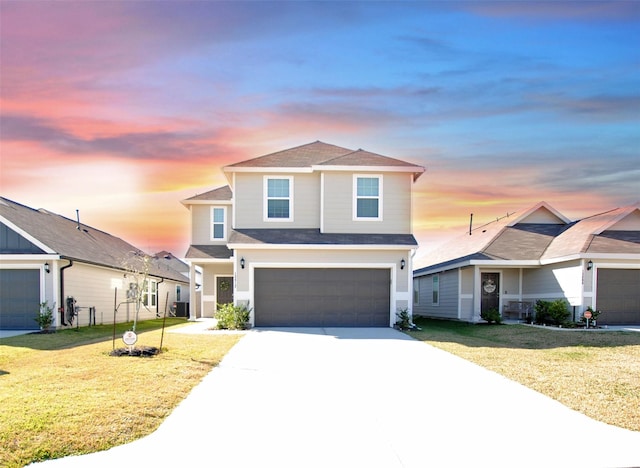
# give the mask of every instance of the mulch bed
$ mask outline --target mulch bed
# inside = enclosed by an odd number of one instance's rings
[[[123,356],[146,357],[151,357],[156,355],[160,353],[160,348],[155,347],[142,346],[144,347],[136,347],[130,350],[129,348],[117,348],[110,352],[110,356]]]

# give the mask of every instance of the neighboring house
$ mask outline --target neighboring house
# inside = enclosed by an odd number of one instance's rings
[[[0,329],[34,329],[38,327],[34,320],[39,310],[39,304],[46,301],[56,309],[54,326],[58,328],[68,325],[72,310],[78,313],[72,325],[88,325],[91,311],[91,323],[112,323],[114,319],[114,302],[117,308],[116,322],[125,322],[134,320],[135,305],[127,298],[135,288],[132,284],[139,282],[143,303],[138,319],[149,319],[165,313],[165,308],[174,302],[179,290],[183,301],[189,301],[189,279],[182,274],[172,269],[167,259],[151,257],[121,239],[86,225],[42,209],[36,210],[7,199],[0,197]]]
[[[454,319],[471,322],[478,322],[483,311],[496,307],[502,314],[521,318],[533,308],[536,300],[566,299],[570,305],[571,319],[578,321],[588,306],[602,311],[598,324],[640,324],[640,208],[632,206],[612,210],[572,222],[546,203],[542,202],[521,213],[507,216],[453,239],[416,262],[418,267],[414,272],[414,315]]]
[[[418,247],[412,232],[412,184],[424,171],[424,167],[362,150],[350,150],[320,141],[223,167],[229,185],[181,201],[191,212],[191,245],[186,256],[192,268],[201,267],[203,272],[202,310],[203,316],[213,316],[218,303],[248,304],[252,310],[251,324],[257,326],[392,326],[400,309],[411,309],[412,256]]]

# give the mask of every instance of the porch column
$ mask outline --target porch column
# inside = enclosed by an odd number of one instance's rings
[[[196,271],[194,263],[189,262],[189,279],[190,277],[189,286],[189,321],[195,321],[197,312],[196,303]]]

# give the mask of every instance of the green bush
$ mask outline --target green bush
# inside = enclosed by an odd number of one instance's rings
[[[550,301],[541,300],[537,300],[535,304],[535,316],[534,323],[540,325],[550,323],[550,317],[549,310],[551,303]]]
[[[482,312],[481,313],[481,318],[486,321],[490,324],[493,323],[500,324],[502,320],[502,318],[497,308],[492,308],[486,311]]]
[[[221,329],[242,330],[247,328],[250,317],[251,309],[246,305],[236,306],[232,304],[219,304],[214,316],[217,320],[216,328]]]
[[[564,323],[568,319],[570,315],[567,302],[563,299],[559,299],[554,301],[550,304],[549,311],[550,319],[553,325],[560,325]]]
[[[553,301],[537,300],[535,307],[535,324],[547,324],[560,325],[565,323],[570,314],[567,306],[567,302],[563,299],[558,299]]]

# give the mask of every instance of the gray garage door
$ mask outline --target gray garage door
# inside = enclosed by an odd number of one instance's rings
[[[40,293],[40,270],[12,270],[0,269],[0,329],[11,330],[31,330],[39,328],[34,320],[38,314]]]
[[[390,305],[390,269],[282,269],[260,268],[255,270],[255,326],[358,327],[389,327]]]
[[[597,282],[597,308],[603,312],[598,321],[603,324],[640,324],[640,270],[610,269],[599,269],[597,273],[598,277]]]

